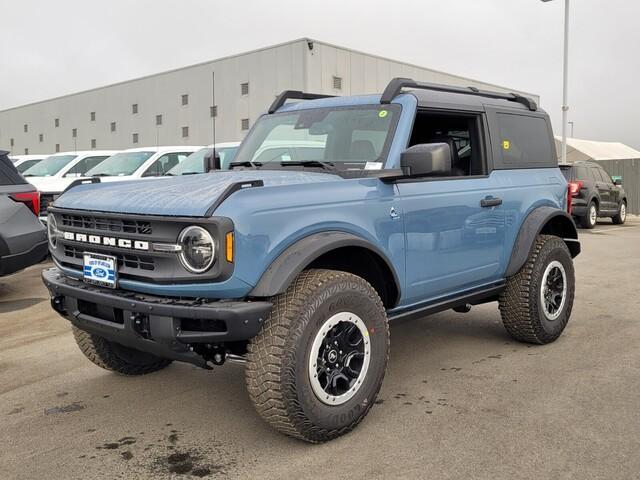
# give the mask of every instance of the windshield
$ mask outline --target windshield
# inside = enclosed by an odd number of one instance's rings
[[[20,173],[24,173],[28,169],[42,161],[39,159],[34,159],[32,160],[27,160],[23,162],[16,166],[16,168]]]
[[[207,154],[211,154],[213,148],[204,148],[193,153],[180,163],[170,170],[167,174],[170,175],[182,175],[189,174],[204,173],[204,159]],[[216,149],[221,161],[221,169],[229,169],[229,164],[233,159],[237,150],[237,147],[225,147]]]
[[[398,105],[372,105],[368,106],[311,109],[268,115],[261,117],[243,143],[238,152],[234,162],[250,162],[267,166],[273,164],[286,167],[288,163],[298,165],[321,166],[320,162],[334,166],[339,169],[380,169],[383,165],[400,109]]]
[[[86,172],[86,176],[122,176],[131,175],[139,168],[143,165],[145,161],[151,157],[156,152],[148,151],[138,151],[136,152],[124,152],[118,153],[108,158],[95,167]]]
[[[33,166],[24,171],[24,177],[41,176],[51,176],[55,175],[78,156],[76,155],[61,155],[57,156],[50,156]]]

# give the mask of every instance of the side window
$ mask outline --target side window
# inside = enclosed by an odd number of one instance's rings
[[[486,173],[486,168],[481,138],[482,132],[480,115],[471,114],[459,115],[441,114],[424,111],[419,111],[416,117],[410,141],[409,146],[432,143],[445,143],[449,145],[452,156],[452,167],[451,176],[463,176],[482,175]]]
[[[557,160],[554,154],[551,137],[546,120],[542,117],[505,113],[497,113],[496,118],[498,137],[498,148],[501,153],[503,168],[524,168],[557,165]]]
[[[79,177],[84,175],[88,171],[95,166],[96,166],[108,157],[106,156],[98,156],[94,157],[88,157],[80,161],[69,170],[63,177]]]
[[[583,166],[575,166],[576,178],[578,180],[583,180],[581,181],[589,180],[590,178],[587,173],[587,168]]]
[[[597,172],[598,171],[600,176],[602,179],[602,181],[608,184],[613,184],[613,182],[610,177],[608,173],[601,168],[597,168]]]
[[[178,163],[186,158],[187,154],[185,153],[171,153],[163,155],[159,158],[144,172],[143,176],[147,177],[150,176],[161,176],[165,174],[172,168],[178,164]]]

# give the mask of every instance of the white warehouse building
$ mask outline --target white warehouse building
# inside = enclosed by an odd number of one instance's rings
[[[540,101],[536,95],[365,53],[306,38],[178,69],[0,111],[0,148],[16,154],[42,154],[64,151],[99,149],[118,149],[162,145],[204,145],[212,143],[213,116],[215,116],[216,140],[220,142],[240,140],[258,117],[265,112],[277,94],[287,89],[334,95],[380,93],[392,77],[408,77],[417,80],[505,92],[517,91]],[[213,102],[212,76],[215,72],[215,106]]]

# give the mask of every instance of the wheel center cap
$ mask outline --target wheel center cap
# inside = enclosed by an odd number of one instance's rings
[[[338,358],[338,353],[336,350],[332,350],[328,353],[327,357],[328,361],[332,363],[335,363]]]

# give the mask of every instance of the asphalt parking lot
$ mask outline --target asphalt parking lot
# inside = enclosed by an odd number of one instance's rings
[[[503,330],[496,304],[477,307],[467,314],[447,312],[418,320],[393,322],[390,365],[377,405],[356,431],[328,444],[312,446],[280,435],[263,423],[254,412],[244,388],[243,366],[230,364],[210,372],[180,363],[145,377],[127,378],[108,373],[88,362],[76,347],[67,322],[53,314],[39,276],[42,265],[0,280],[0,479],[101,478],[329,478],[545,479],[636,478],[640,475],[640,295],[640,219],[631,219],[623,228],[604,222],[592,232],[581,230],[583,253],[576,261],[577,295],[571,320],[563,336],[554,344],[540,347],[514,343]]]

